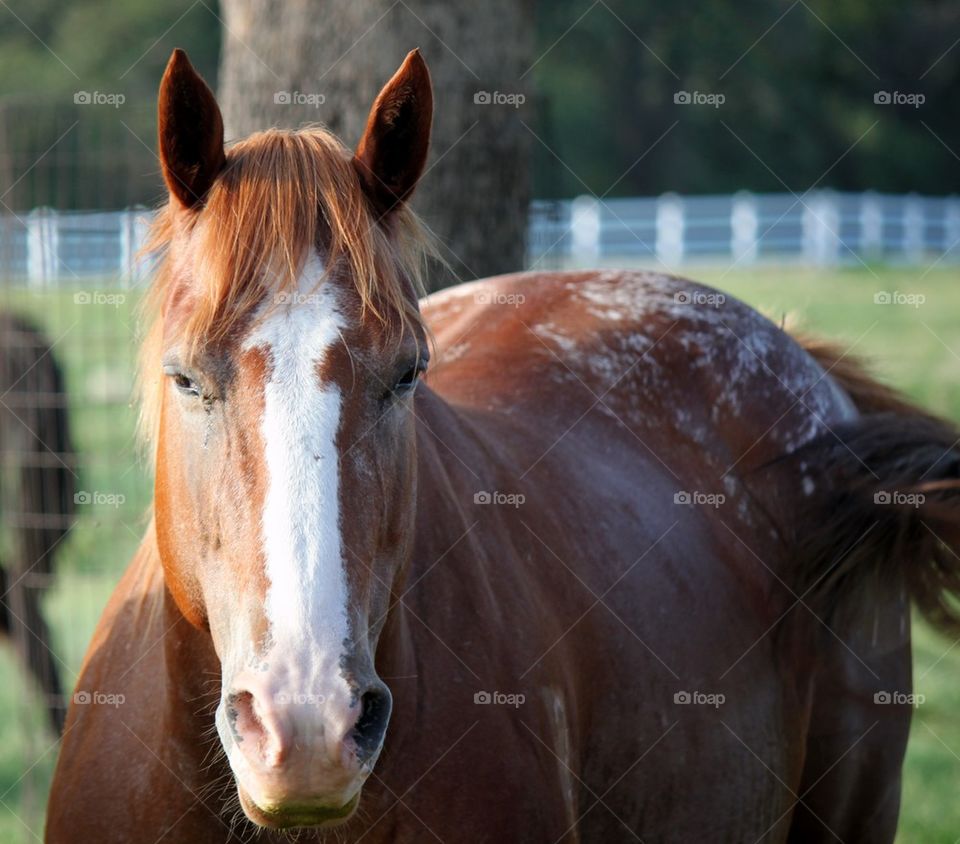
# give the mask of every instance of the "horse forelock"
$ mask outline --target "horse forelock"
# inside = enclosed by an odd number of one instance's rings
[[[362,189],[346,149],[331,133],[317,127],[294,131],[270,130],[254,134],[230,148],[226,166],[199,211],[186,211],[170,204],[160,209],[152,226],[145,251],[160,257],[155,279],[143,304],[144,340],[140,355],[137,392],[141,407],[140,435],[148,446],[155,446],[162,384],[159,361],[164,346],[179,342],[191,358],[247,329],[251,318],[266,319],[273,304],[285,302],[283,294],[297,294],[305,263],[318,251],[329,273],[351,279],[363,311],[383,322],[398,320],[403,330],[423,330],[415,299],[422,292],[426,261],[434,251],[415,215],[405,206],[395,209],[386,223],[377,218]]]

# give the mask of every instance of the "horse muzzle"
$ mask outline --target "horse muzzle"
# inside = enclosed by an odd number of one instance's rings
[[[232,680],[230,692],[224,695],[217,713],[217,726],[237,783],[242,807],[250,820],[264,827],[280,828],[335,825],[351,817],[359,801],[360,791],[381,750],[392,706],[390,691],[378,678],[366,684],[362,691],[350,687],[340,677],[323,692],[300,692],[295,687],[267,675],[247,670]]]

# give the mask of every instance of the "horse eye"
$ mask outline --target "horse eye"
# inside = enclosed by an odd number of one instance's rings
[[[174,376],[174,382],[178,390],[185,394],[193,396],[200,396],[200,391],[198,385],[193,380],[183,373],[176,373]]]
[[[392,392],[395,394],[401,395],[414,389],[419,379],[425,368],[422,364],[418,364],[408,369],[401,378],[395,385]]]

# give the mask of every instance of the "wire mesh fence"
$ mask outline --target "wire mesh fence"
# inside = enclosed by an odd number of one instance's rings
[[[98,296],[79,296],[77,286],[65,288],[47,279],[28,281],[7,266],[0,276],[0,633],[0,705],[7,716],[0,727],[0,773],[3,783],[0,841],[35,841],[42,835],[44,805],[56,754],[56,733],[97,618],[142,532],[150,489],[134,443],[135,413],[130,403],[134,363],[134,318],[137,293],[121,275],[85,279]]]

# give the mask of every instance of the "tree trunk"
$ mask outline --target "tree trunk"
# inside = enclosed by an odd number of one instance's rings
[[[295,127],[308,122],[322,122],[351,146],[359,140],[372,100],[412,48],[419,47],[431,70],[435,92],[433,139],[427,173],[412,203],[440,242],[440,250],[450,269],[437,268],[430,278],[434,289],[459,281],[523,268],[529,188],[530,134],[522,123],[532,123],[532,103],[484,103],[477,93],[524,94],[522,77],[532,63],[532,0],[488,0],[482,3],[463,0],[289,0],[221,0],[225,27],[220,76],[221,100],[228,140],[271,126]]]

